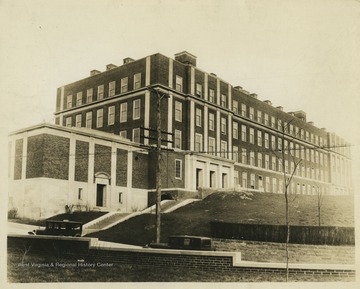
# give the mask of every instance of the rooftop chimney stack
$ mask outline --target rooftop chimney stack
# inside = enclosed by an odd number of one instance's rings
[[[106,69],[107,71],[113,69],[117,67],[116,65],[112,64],[108,64],[107,66],[106,64]]]
[[[90,72],[90,76],[93,76],[102,73],[98,70],[91,70]]]
[[[189,64],[196,67],[196,59],[197,57],[186,51],[185,51],[175,54],[175,60],[185,64]]]
[[[123,59],[123,64],[127,64],[135,61],[135,60],[129,57]]]

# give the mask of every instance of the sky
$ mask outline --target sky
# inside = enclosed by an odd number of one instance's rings
[[[158,52],[170,57],[177,53],[185,50],[197,56],[197,66],[204,71],[212,72],[233,85],[238,85],[255,94],[262,100],[271,100],[274,106],[283,106],[285,111],[302,110],[306,112],[308,121],[314,121],[315,125],[336,133],[350,141],[353,145],[355,168],[358,163],[358,153],[360,142],[360,41],[360,0],[207,0],[70,0],[0,0],[0,128],[2,153],[7,151],[7,135],[12,131],[44,122],[52,122],[57,88],[63,85],[89,76],[90,70],[97,69],[103,71],[109,62],[120,66],[125,57],[138,59]],[[2,174],[6,169],[6,154],[0,154]]]

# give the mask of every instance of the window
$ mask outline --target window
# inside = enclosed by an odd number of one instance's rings
[[[121,103],[120,106],[120,123],[126,122],[127,120],[127,103]]]
[[[76,116],[76,127],[81,127],[82,125],[82,116],[83,115],[79,114],[77,115]]]
[[[293,135],[294,131],[293,125],[291,123],[289,126],[289,134]]]
[[[268,177],[265,177],[265,190],[266,192],[270,192],[270,177],[266,176]]]
[[[266,133],[264,135],[264,142],[265,148],[269,148],[269,135],[270,134]]]
[[[250,185],[253,190],[254,188],[255,190],[255,174],[251,174],[250,177],[250,182],[251,180]]]
[[[284,153],[287,154],[288,152],[288,141],[286,140],[284,140]]]
[[[124,93],[128,91],[128,77],[124,77],[126,78],[122,78],[121,81],[121,93]]]
[[[237,122],[233,122],[233,137],[234,139],[238,139],[238,124]]]
[[[213,113],[209,113],[209,130],[214,131],[214,119],[215,115]]]
[[[175,89],[180,92],[182,92],[183,88],[183,78],[177,75],[176,76],[176,85]]]
[[[262,157],[262,153],[258,153],[258,157],[257,155],[258,159],[258,167],[262,168],[263,167],[263,163],[262,159],[263,161]]]
[[[226,153],[227,149],[227,142],[225,141],[221,141],[221,147],[220,152],[221,150],[220,155],[222,158],[227,158],[227,151]]]
[[[262,132],[258,130],[257,133],[257,144],[258,146],[262,146]]]
[[[278,159],[278,171],[280,172],[284,171],[283,170],[282,160],[280,159]]]
[[[232,109],[235,114],[238,114],[239,110],[238,112],[238,101],[234,100],[233,101],[233,105]]]
[[[87,112],[86,115],[86,128],[92,128],[92,112]]]
[[[137,99],[133,101],[133,120],[138,119],[140,119],[140,106],[141,100],[139,99]]]
[[[140,143],[140,128],[134,128],[132,131],[132,138],[133,142],[138,143]]]
[[[179,130],[175,130],[174,136],[175,135],[174,147],[177,148],[181,149],[181,144],[182,140],[181,138],[182,134],[181,136],[181,131]]]
[[[67,117],[66,120],[66,127],[71,127],[72,125],[72,118],[71,117]]]
[[[226,108],[227,106],[227,98],[226,100],[227,96],[223,94],[221,94],[221,106]]]
[[[255,154],[252,150],[250,153],[250,164],[251,166],[255,166]]]
[[[121,203],[124,201],[122,200],[123,198],[123,193],[121,192],[119,192],[118,197],[118,202]]]
[[[242,174],[242,187],[247,188],[247,174],[248,173],[244,172]]]
[[[78,188],[78,200],[82,200],[82,193],[83,189],[82,188]]]
[[[307,130],[305,133],[306,137],[306,141],[309,141],[310,140],[309,133]]]
[[[92,102],[93,98],[93,88],[89,88],[91,89],[87,89],[87,103],[88,103]]]
[[[250,128],[250,132],[249,136],[250,134],[250,138],[249,142],[252,144],[254,144],[254,129],[252,128]]]
[[[280,138],[278,138],[278,151],[282,151],[282,139]]]
[[[181,122],[182,120],[182,104],[181,102],[175,101],[175,120]]]
[[[141,86],[141,73],[138,73],[134,75],[134,82],[133,89],[139,89]]]
[[[99,100],[104,98],[104,85],[102,85],[98,86],[98,88],[97,99]]]
[[[264,123],[267,127],[269,124],[269,115],[265,113],[264,116]]]
[[[276,124],[275,120],[275,117],[273,116],[271,116],[271,127],[274,128],[275,128],[275,122]]]
[[[269,165],[270,165],[269,162],[269,155],[265,155],[265,169],[269,169],[270,168]]]
[[[299,157],[299,145],[297,144],[295,144],[295,156],[298,157]]]
[[[262,123],[262,112],[261,111],[257,111],[257,122]]]
[[[314,137],[313,133],[310,133],[310,142],[313,143],[314,143]]]
[[[246,142],[246,126],[245,125],[241,125],[241,140],[245,142]]]
[[[196,95],[200,97],[202,96],[202,85],[198,83],[196,85]]]
[[[213,89],[209,89],[209,101],[213,103],[215,102],[215,93]]]
[[[182,177],[182,161],[177,159],[175,161],[175,178],[177,179],[181,179]]]
[[[244,164],[247,164],[247,152],[246,148],[242,148],[241,162]]]
[[[273,156],[271,160],[272,166],[271,164],[271,169],[275,171],[276,171],[276,158]]]
[[[236,162],[240,161],[239,160],[238,158],[239,154],[238,152],[238,148],[237,146],[233,146],[232,157],[232,159]]]
[[[98,128],[103,126],[103,109],[98,109],[97,112],[97,123],[96,127]]]
[[[67,98],[67,103],[66,108],[71,108],[72,106],[72,95],[68,95]]]
[[[249,118],[252,120],[254,120],[254,108],[252,107],[250,107],[249,114]]]
[[[196,126],[197,126],[201,127],[202,119],[202,113],[201,109],[197,108],[196,109]]]
[[[276,139],[274,135],[271,135],[271,149],[274,150],[276,149]]]
[[[113,125],[115,121],[115,106],[112,106],[108,108],[108,125]]]
[[[272,181],[273,186],[272,190],[274,194],[275,193],[277,192],[277,179],[275,178],[273,178],[273,183]]]
[[[304,139],[304,130],[302,129],[300,129],[300,138],[303,139]]]
[[[246,106],[247,105],[243,104],[241,106],[241,115],[244,117],[246,117]]]
[[[126,139],[127,139],[127,131],[126,130],[122,130],[121,132],[120,130],[120,136]]]
[[[113,81],[109,83],[109,97],[116,95],[115,94],[115,81]]]
[[[215,140],[215,139],[211,137],[209,137],[208,148],[208,152],[213,155],[217,154],[216,153]]]
[[[76,96],[76,104],[77,106],[82,105],[82,92],[78,92]]]
[[[221,120],[221,132],[222,134],[226,134],[226,118],[222,117]]]
[[[195,136],[195,151],[200,152],[202,151],[202,142],[203,144],[202,138],[202,134],[200,134],[196,133]]]

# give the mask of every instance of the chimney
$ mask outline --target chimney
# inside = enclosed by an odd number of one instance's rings
[[[251,93],[250,96],[256,99],[258,98],[258,95],[255,93]]]
[[[313,121],[309,121],[308,124],[313,125],[314,125],[314,122]]]
[[[263,102],[269,105],[272,106],[272,102],[269,100],[266,100]]]
[[[275,107],[278,109],[282,111],[283,111],[283,107],[281,106],[277,106],[279,107]]]
[[[127,64],[135,61],[135,60],[129,57],[123,59],[123,64]]]
[[[107,66],[106,64],[106,69],[107,71],[113,69],[117,67],[116,65],[112,64],[108,64]]]
[[[294,111],[294,116],[300,119],[301,120],[306,122],[306,113],[303,111],[296,111],[295,113]]]
[[[196,59],[197,57],[186,51],[185,51],[175,54],[175,60],[180,62],[184,64],[189,64],[196,67]]]
[[[217,77],[218,76],[214,73],[210,73],[211,76]]]
[[[102,73],[98,70],[91,70],[90,72],[90,76],[93,76]]]
[[[234,89],[238,89],[236,90],[242,91],[243,88],[240,86],[235,86]]]

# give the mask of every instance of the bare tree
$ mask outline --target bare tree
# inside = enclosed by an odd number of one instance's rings
[[[319,187],[318,185],[317,188],[317,201],[318,217],[318,226],[321,226],[321,208],[323,204],[324,198],[324,196]]]

